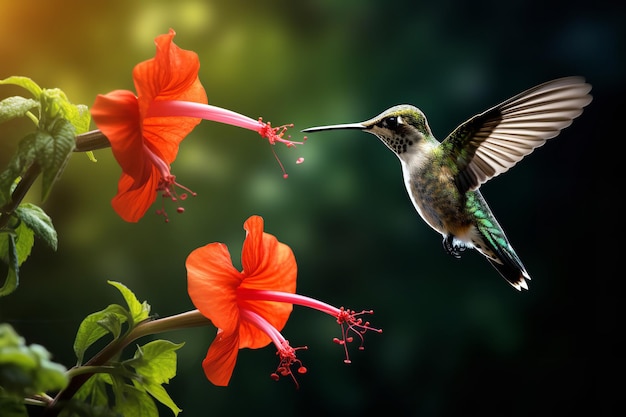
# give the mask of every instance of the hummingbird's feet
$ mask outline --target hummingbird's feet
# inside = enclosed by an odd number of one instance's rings
[[[443,240],[443,246],[447,253],[457,259],[460,259],[462,252],[466,250],[466,246],[456,245],[454,243],[454,235],[446,235]]]

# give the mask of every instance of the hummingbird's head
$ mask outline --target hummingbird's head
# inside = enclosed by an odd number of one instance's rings
[[[323,126],[308,128],[301,131],[304,132],[312,132],[328,130],[347,129],[355,129],[364,131],[372,134],[376,136],[390,149],[398,155],[406,152],[411,146],[419,143],[426,137],[431,137],[431,132],[425,117],[423,113],[416,107],[409,105],[397,105],[386,110],[375,117],[363,122]]]

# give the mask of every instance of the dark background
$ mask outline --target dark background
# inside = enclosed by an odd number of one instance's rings
[[[163,337],[186,344],[179,354],[178,374],[166,388],[185,416],[258,415],[304,416],[325,415],[357,416],[376,410],[407,416],[496,416],[615,415],[623,393],[624,352],[615,342],[623,330],[619,300],[623,272],[608,271],[611,260],[622,256],[619,238],[623,223],[622,206],[607,197],[621,194],[621,184],[603,195],[599,190],[621,178],[621,160],[625,59],[625,14],[600,2],[474,1],[197,1],[19,2],[0,0],[0,79],[13,75],[29,76],[45,88],[62,88],[74,103],[92,104],[96,94],[133,87],[131,73],[134,64],[154,56],[154,37],[174,27],[178,46],[200,54],[202,80],[211,103],[278,124],[294,122],[293,139],[306,127],[364,120],[395,104],[410,103],[422,108],[439,140],[464,120],[527,88],[560,76],[582,75],[592,84],[594,100],[574,124],[511,170],[480,188],[531,275],[530,291],[517,293],[476,252],[468,252],[457,262],[442,250],[440,237],[417,216],[404,190],[399,162],[374,136],[352,131],[310,135],[305,147],[275,149],[291,176],[285,181],[268,145],[253,132],[205,121],[184,141],[172,170],[180,181],[199,193],[169,224],[149,212],[138,224],[123,223],[110,208],[120,170],[108,150],[96,151],[97,165],[77,153],[43,206],[53,220],[61,239],[56,254],[39,242],[21,270],[21,284],[16,293],[0,301],[0,321],[9,321],[29,342],[45,345],[59,362],[71,367],[75,360],[71,346],[79,323],[86,315],[123,299],[105,280],[123,281],[161,317],[193,309],[187,294],[184,261],[190,251],[211,241],[227,242],[237,266],[244,235],[242,224],[252,213],[264,216],[267,230],[292,247],[299,265],[298,292],[340,306],[375,309],[372,323],[385,329],[383,335],[367,334],[365,351],[352,351],[352,365],[343,365],[342,349],[330,341],[339,333],[332,318],[297,306],[283,332],[293,345],[309,345],[300,356],[309,370],[297,391],[287,379],[274,383],[269,377],[276,364],[275,349],[242,350],[229,388],[218,388],[206,381],[200,364],[215,333],[211,328],[174,332]],[[1,126],[0,161],[4,167],[20,138],[32,129],[28,123],[11,122]],[[1,98],[24,92],[2,86]],[[28,201],[40,202],[35,188]]]

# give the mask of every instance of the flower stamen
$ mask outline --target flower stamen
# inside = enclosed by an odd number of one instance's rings
[[[257,122],[261,125],[257,131],[262,137],[267,138],[270,145],[274,145],[278,142],[283,143],[289,148],[298,145],[302,145],[307,139],[306,135],[302,142],[292,141],[289,134],[285,140],[284,136],[287,130],[294,127],[294,124],[287,124],[276,127],[272,127],[270,122],[265,123],[260,116]],[[272,147],[272,152],[278,163],[283,173],[283,178],[287,179],[288,175],[282,163]],[[304,162],[304,158],[301,157],[297,159],[297,164]]]
[[[279,358],[279,364],[275,372],[269,375],[275,382],[282,376],[290,376],[296,385],[296,389],[300,387],[291,367],[297,367],[295,371],[299,374],[303,374],[307,372],[307,368],[303,366],[302,362],[296,357],[296,351],[309,349],[306,346],[293,348],[278,330],[264,318],[260,315],[253,311],[244,309],[240,311],[241,316],[268,335],[276,347]]]
[[[363,310],[357,313],[355,310],[345,309],[341,307],[336,317],[337,321],[341,328],[342,339],[337,338],[333,338],[333,342],[343,346],[344,347],[345,355],[344,363],[348,364],[351,363],[347,346],[347,343],[351,343],[354,339],[350,334],[357,335],[361,342],[358,348],[360,350],[364,350],[364,334],[368,331],[373,331],[378,333],[382,333],[382,329],[372,328],[369,321],[364,321],[360,316],[367,314],[373,314],[373,310]]]
[[[308,139],[305,135],[302,142],[298,142],[288,139],[284,139],[285,132],[290,128],[294,128],[294,124],[287,124],[276,127],[272,127],[270,122],[263,122],[261,116],[258,120],[258,123],[262,126],[258,129],[258,133],[263,137],[267,138],[270,144],[273,145],[277,142],[284,143],[288,147],[296,147],[296,145],[302,145]],[[291,138],[291,134],[286,137]]]
[[[160,178],[155,192],[161,192],[162,199],[169,199],[174,202],[187,200],[188,195],[195,196],[198,194],[197,193],[176,181],[176,176],[171,174],[170,167],[166,164],[164,160],[159,157],[144,144],[144,149],[145,153],[159,172],[160,174]],[[166,222],[170,222],[166,211],[163,205],[162,205],[161,209],[157,209],[156,214],[164,216]],[[178,206],[176,210],[179,213],[183,213],[185,209],[181,206]],[[179,194],[176,189],[184,190]]]
[[[305,374],[308,370],[296,356],[296,351],[301,350],[308,350],[307,346],[296,347],[294,348],[290,346],[288,340],[284,340],[278,349],[276,354],[278,355],[280,360],[276,372],[272,373],[270,376],[273,380],[278,381],[282,375],[283,377],[290,376],[298,390],[299,386],[298,382],[292,370],[292,367],[296,367],[296,372],[299,374]]]

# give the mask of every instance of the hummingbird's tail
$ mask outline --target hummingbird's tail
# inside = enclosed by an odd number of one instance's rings
[[[498,224],[494,217],[489,221],[479,222],[479,231],[480,237],[472,239],[475,249],[485,256],[495,269],[517,290],[528,289],[527,281],[530,277],[520,259],[508,241],[502,229]]]
[[[489,254],[485,251],[477,248],[488,260],[499,273],[517,290],[528,289],[527,280],[531,279],[524,267],[519,258],[510,246],[505,248],[502,248]]]
[[[509,242],[504,232],[479,192],[473,194],[477,205],[480,209],[475,211],[477,225],[471,238],[472,243],[475,249],[485,256],[497,271],[517,290],[528,289],[527,281],[530,277],[520,259]]]

